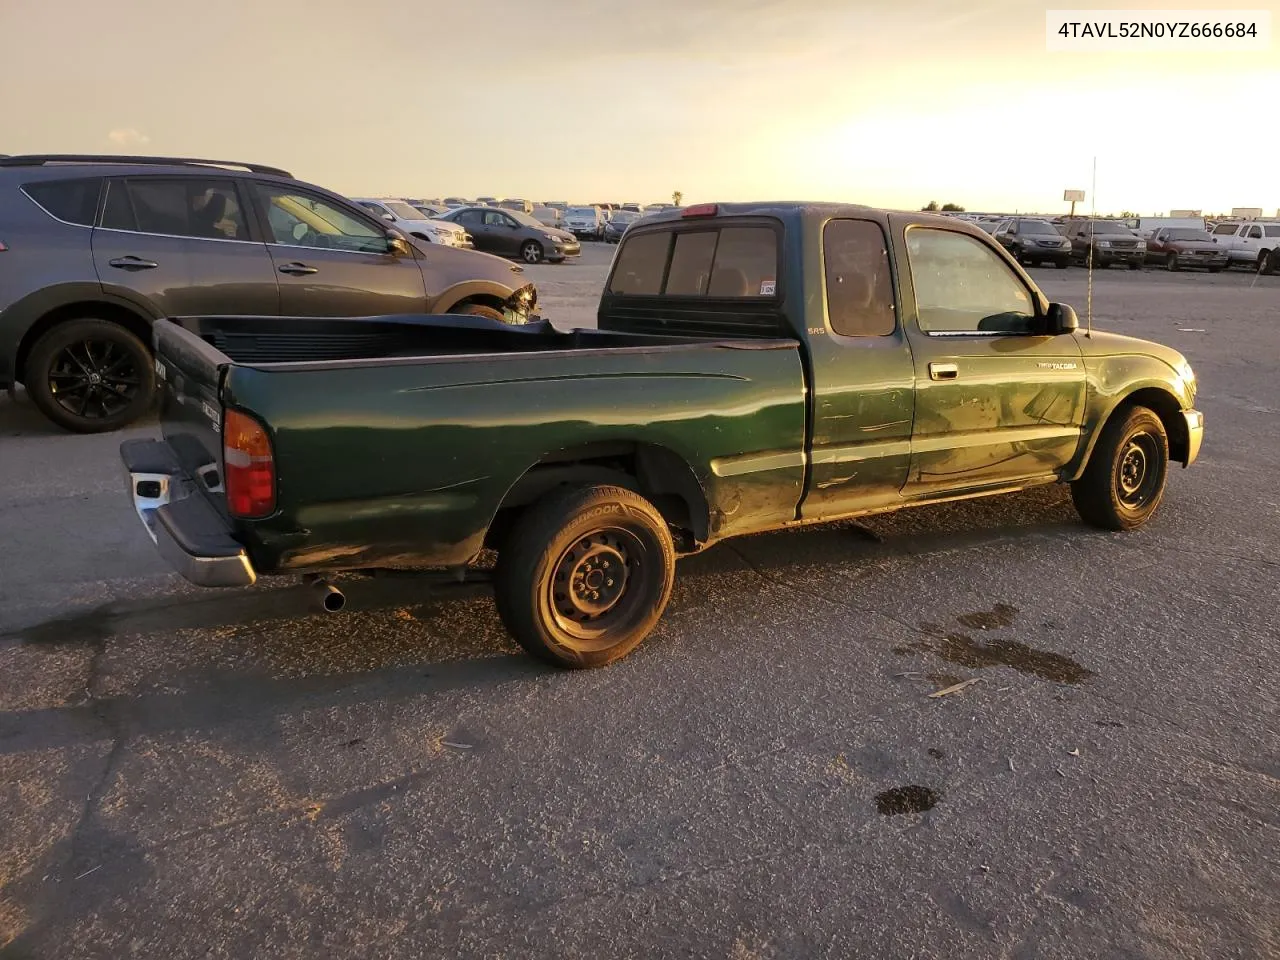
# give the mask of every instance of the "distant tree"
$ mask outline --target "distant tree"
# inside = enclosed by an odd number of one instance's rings
[[[1125,210],[1119,214],[1119,218],[1133,218],[1138,216],[1137,214],[1131,211]]]
[[[675,206],[680,206],[683,198],[683,193],[678,190],[673,192],[672,197],[672,201]]]
[[[957,204],[951,203],[944,203],[940,209],[944,212],[964,212],[965,208]]]
[[[921,208],[922,212],[936,212],[940,209],[937,201],[931,200],[927,205]]]

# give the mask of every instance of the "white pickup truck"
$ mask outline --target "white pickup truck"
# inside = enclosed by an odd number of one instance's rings
[[[1217,223],[1212,232],[1215,242],[1226,247],[1228,255],[1228,266],[1246,264],[1265,275],[1280,273],[1280,221],[1241,221]]]

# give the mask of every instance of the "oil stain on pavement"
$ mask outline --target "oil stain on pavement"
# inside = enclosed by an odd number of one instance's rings
[[[933,624],[922,624],[921,628],[928,636],[893,648],[893,653],[904,654],[916,652],[931,653],[953,664],[974,669],[1003,666],[1056,683],[1078,684],[1094,673],[1070,658],[1060,654],[1036,649],[1018,641],[1001,638],[980,641],[964,633],[945,632]],[[1016,619],[1018,609],[1007,604],[997,603],[992,610],[969,613],[956,618],[959,625],[973,629],[988,630],[1011,626]]]
[[[907,785],[883,791],[874,798],[878,812],[887,816],[924,812],[934,807],[941,798],[941,793],[931,788],[919,785]]]

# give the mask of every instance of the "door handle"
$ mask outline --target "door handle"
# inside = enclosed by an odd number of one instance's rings
[[[942,363],[932,362],[928,365],[931,379],[936,381],[947,380],[955,380],[958,376],[958,368],[956,364],[952,363]]]
[[[279,268],[279,272],[292,275],[306,275],[318,273],[318,268],[310,266],[298,262],[294,262],[283,265]]]
[[[115,258],[108,261],[110,267],[129,270],[138,270],[155,268],[159,266],[157,262],[130,255],[125,257]]]

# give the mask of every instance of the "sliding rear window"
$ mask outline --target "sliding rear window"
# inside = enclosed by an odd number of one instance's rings
[[[729,298],[771,298],[777,295],[778,233],[773,227],[761,225],[723,226],[703,226],[644,233],[625,239],[610,280],[609,293],[622,295]]]

